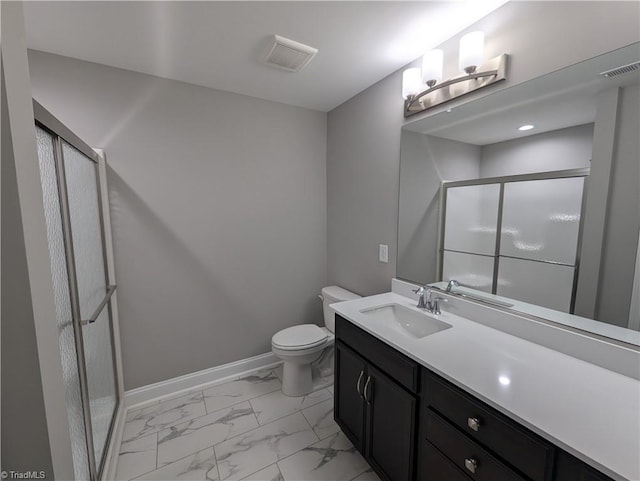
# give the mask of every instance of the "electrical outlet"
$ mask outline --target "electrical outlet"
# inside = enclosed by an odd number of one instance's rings
[[[379,262],[386,263],[388,263],[388,245],[380,244],[379,247]]]

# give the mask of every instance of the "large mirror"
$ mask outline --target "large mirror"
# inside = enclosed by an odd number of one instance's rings
[[[403,126],[401,147],[397,277],[414,282],[442,287],[453,278],[462,285],[454,290],[502,306],[640,347],[640,122],[640,71],[636,65],[640,59],[640,44],[636,43],[535,79],[423,117]]]

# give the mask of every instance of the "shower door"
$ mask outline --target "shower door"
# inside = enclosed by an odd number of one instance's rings
[[[98,480],[102,471],[118,404],[118,389],[114,349],[111,297],[115,290],[115,285],[109,285],[106,257],[106,248],[98,169],[99,158],[95,152],[69,131],[34,101],[38,152],[54,292],[68,416],[71,437],[75,477],[79,480]]]
[[[589,172],[587,168],[571,170],[449,182],[443,184],[442,236],[440,241],[441,271],[439,278],[445,280],[456,279],[464,286],[494,294],[564,312],[573,313],[579,261],[580,226],[584,178]]]

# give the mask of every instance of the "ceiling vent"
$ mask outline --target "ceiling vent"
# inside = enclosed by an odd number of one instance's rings
[[[600,75],[609,78],[636,71],[640,69],[640,60],[635,62],[622,66],[600,73]]]
[[[317,49],[311,47],[278,35],[274,35],[272,42],[263,60],[269,65],[291,72],[298,72],[310,62],[317,52]]]

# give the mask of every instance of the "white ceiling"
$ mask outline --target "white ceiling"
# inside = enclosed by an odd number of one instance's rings
[[[508,0],[471,0],[467,1],[360,1],[208,2],[43,1],[25,2],[25,21],[29,48],[256,97],[323,111],[329,111],[363,90],[456,34],[506,2]],[[261,64],[260,58],[272,34],[278,34],[315,47],[320,51],[307,67],[298,73],[291,73]]]

